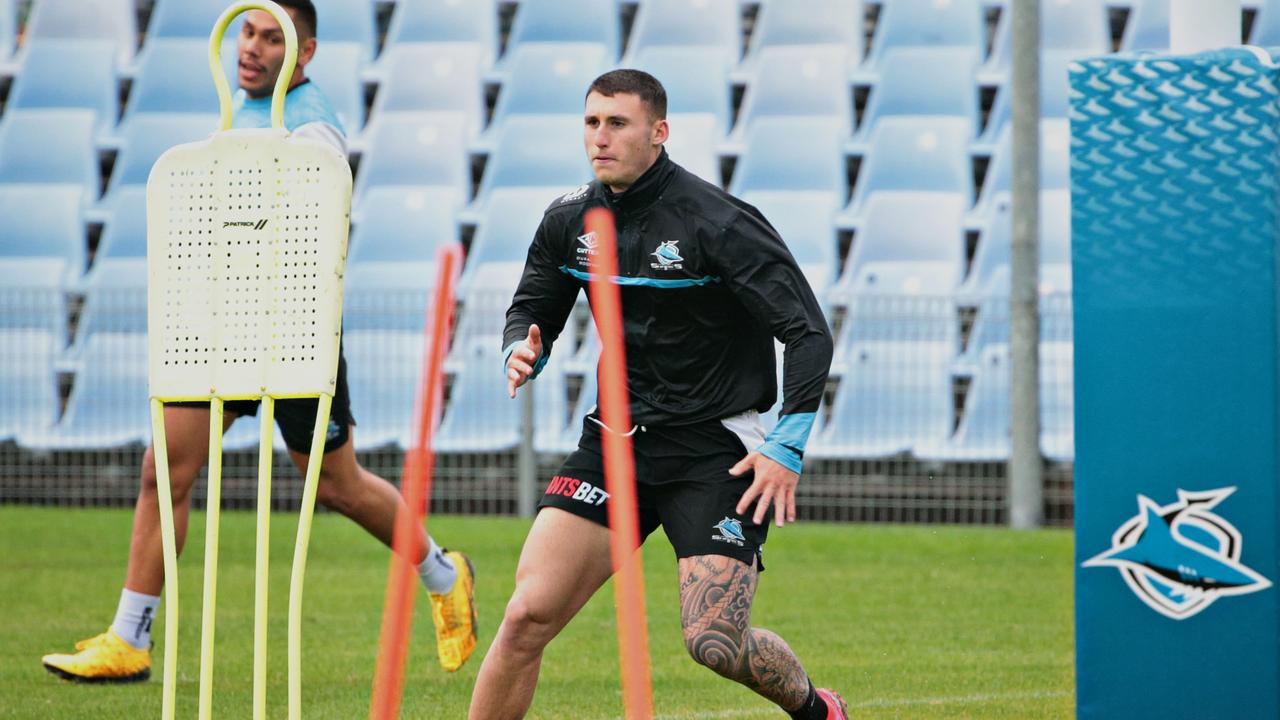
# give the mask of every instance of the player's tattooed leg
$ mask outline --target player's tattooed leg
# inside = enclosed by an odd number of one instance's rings
[[[801,663],[784,640],[769,630],[750,627],[751,606],[757,582],[757,571],[743,562],[727,557],[708,555],[679,559],[683,634],[687,649],[695,660],[725,677],[741,683],[787,710],[793,710],[801,706],[807,698],[809,682]]]

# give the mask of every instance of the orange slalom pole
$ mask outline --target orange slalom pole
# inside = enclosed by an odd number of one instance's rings
[[[654,714],[647,629],[647,619],[641,556],[635,551],[640,542],[631,436],[605,430],[602,435],[608,505],[612,565],[615,572],[615,601],[625,716],[629,720],[650,720]],[[612,213],[603,207],[588,211],[585,221],[586,231],[597,237],[597,253],[593,260],[589,292],[602,347],[599,383],[599,403],[602,421],[607,427],[624,432],[631,427],[619,286],[609,280],[617,274],[616,233]]]
[[[455,303],[454,285],[461,260],[461,247],[455,244],[444,248],[438,254],[438,275],[424,333],[429,342],[415,404],[415,435],[413,445],[406,454],[402,478],[402,491],[408,512],[397,513],[370,712],[371,720],[394,720],[399,714],[417,585],[414,564],[408,559],[417,557],[424,551],[418,529],[425,528],[435,458],[431,442],[440,417],[443,392],[443,371]]]

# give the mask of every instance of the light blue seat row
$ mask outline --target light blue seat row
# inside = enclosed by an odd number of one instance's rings
[[[18,440],[26,447],[52,449],[96,448],[117,447],[148,442],[150,435],[150,419],[148,401],[148,365],[147,335],[140,333],[94,333],[87,341],[82,369],[75,375],[75,380],[65,411],[56,425],[46,431],[26,433]]]
[[[441,186],[454,188],[463,193],[470,193],[470,164],[465,145],[469,136],[468,119],[461,113],[398,113],[375,118],[371,123],[365,141],[355,188],[355,203],[359,203],[369,188],[384,185],[419,186]]]
[[[479,50],[474,45],[441,43],[400,44],[385,51],[382,63],[383,78],[374,102],[373,115],[382,119],[389,113],[457,112],[465,117],[469,140],[478,135],[484,124],[485,109]]]
[[[517,50],[527,46],[545,43],[583,43],[599,45],[603,49],[607,62],[611,65],[619,58],[621,43],[621,20],[615,3],[594,0],[521,0],[517,7],[506,45],[506,52],[495,68],[495,75],[500,80],[506,77],[514,63],[519,63]]]
[[[963,415],[954,435],[939,442],[925,442],[915,445],[915,454],[924,459],[944,461],[1004,461],[1010,456],[1010,379],[1009,349],[1007,345],[992,345],[982,353],[980,367],[970,387]],[[1068,462],[1074,458],[1073,360],[1071,343],[1043,341],[1040,345],[1041,451],[1048,459]]]
[[[66,259],[59,257],[17,257],[0,254],[0,331],[38,331],[54,337],[59,352],[66,346],[68,312],[66,298]]]
[[[573,188],[590,181],[593,175],[582,145],[582,117],[572,114],[555,115],[519,115],[509,118],[500,130],[494,152],[490,154],[474,204],[476,208],[483,208],[494,189],[529,187]],[[554,196],[553,191],[546,194],[544,208]]]
[[[973,199],[973,176],[969,155],[969,141],[974,130],[967,119],[948,117],[892,117],[882,119],[871,132],[852,200],[841,222],[844,226],[855,227],[862,221],[868,198],[876,192],[898,191],[955,193],[963,199],[966,210]]]

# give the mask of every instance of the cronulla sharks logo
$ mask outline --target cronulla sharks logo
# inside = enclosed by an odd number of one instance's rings
[[[1187,619],[1204,610],[1221,597],[1251,593],[1271,587],[1272,582],[1239,562],[1242,549],[1242,535],[1231,523],[1211,510],[1235,491],[1234,487],[1198,492],[1178,491],[1178,502],[1162,507],[1148,497],[1138,495],[1139,512],[1113,534],[1111,548],[1084,562],[1083,567],[1115,567],[1134,593],[1151,608],[1175,620]]]
[[[650,266],[655,269],[680,269],[682,266],[683,259],[676,245],[679,241],[666,241],[661,243],[655,251],[651,255],[655,257],[658,262]]]
[[[720,533],[718,536],[713,535],[711,540],[730,543],[742,547],[745,543],[745,537],[742,531],[741,521],[726,517],[712,527]]]

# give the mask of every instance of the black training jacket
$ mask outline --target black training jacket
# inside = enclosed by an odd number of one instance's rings
[[[503,343],[507,353],[526,337],[530,324],[539,324],[545,348],[537,366],[544,365],[578,295],[588,284],[594,238],[585,235],[584,214],[594,206],[612,209],[617,225],[619,275],[613,280],[620,285],[632,420],[636,425],[682,425],[728,417],[749,410],[766,411],[777,401],[774,337],[785,345],[784,397],[778,430],[768,438],[783,446],[765,455],[793,456],[796,468],[826,383],[833,347],[829,326],[809,285],[780,236],[758,210],[678,166],[663,150],[655,164],[628,190],[617,195],[596,180],[559,198],[546,210],[529,250],[526,265],[507,315]]]

